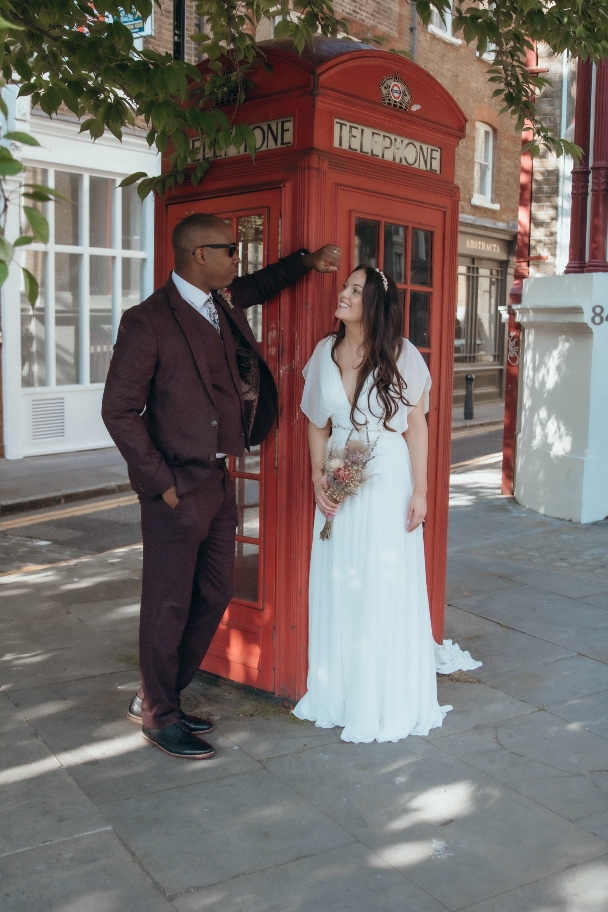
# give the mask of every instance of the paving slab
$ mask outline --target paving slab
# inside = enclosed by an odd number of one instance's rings
[[[11,697],[20,711],[36,728],[40,735],[68,769],[72,778],[88,798],[99,806],[218,778],[258,769],[257,762],[220,732],[212,734],[209,739],[216,748],[216,757],[204,762],[178,762],[143,741],[139,728],[125,719],[128,704],[139,684],[137,673],[132,671],[113,675],[103,675],[12,693]],[[207,704],[203,710],[213,718],[213,705]]]
[[[561,572],[579,574],[585,577],[604,580],[608,579],[608,550],[605,545],[608,532],[608,521],[579,525],[552,520],[546,529],[539,528],[533,536],[505,536],[501,549],[501,557],[506,560],[518,562],[526,566]],[[492,557],[493,547],[489,544],[482,544],[477,550],[478,555]]]
[[[608,662],[608,612],[581,600],[575,600],[526,585],[455,600],[455,605],[516,629],[601,661]]]
[[[608,856],[569,869],[552,876],[540,879],[533,883],[497,896],[484,902],[467,907],[466,912],[605,912],[608,905]]]
[[[604,840],[608,843],[608,810],[603,811],[578,820],[578,824],[580,827]]]
[[[604,593],[596,595],[583,599],[588,603],[604,609],[608,609],[608,593]]]
[[[577,599],[596,595],[601,593],[608,594],[608,579],[595,579],[570,572],[560,572],[528,568],[527,570],[514,576],[513,579],[538,588],[571,598]]]
[[[563,658],[556,658],[541,664],[535,664],[526,668],[504,674],[492,675],[484,679],[493,687],[528,703],[543,707],[602,691],[604,692],[604,700],[608,700],[608,665],[580,655],[573,655]]]
[[[112,598],[99,601],[69,603],[69,613],[85,622],[89,628],[104,633],[110,630],[137,627],[139,623],[140,605],[140,594],[119,598]]]
[[[455,708],[444,719],[442,727],[431,730],[427,738],[432,741],[457,732],[469,731],[479,725],[505,719],[514,718],[534,711],[534,707],[499,691],[482,683],[464,683],[451,681],[439,675],[438,680],[438,697],[441,705],[451,705]]]
[[[608,739],[608,691],[602,691],[583,697],[577,697],[562,703],[555,703],[550,705],[551,713],[564,719],[577,723],[585,729]]]
[[[2,794],[2,819],[4,823],[0,830],[0,855],[21,850],[46,841],[69,836],[104,826],[105,822],[97,809],[80,790],[52,752],[38,737],[32,726],[23,719],[19,725],[14,719],[11,727],[3,732],[0,744],[0,786]]]
[[[171,790],[145,797],[104,806],[104,816],[169,896],[223,881],[233,877],[293,861],[306,856],[324,856],[326,852],[354,841],[348,833],[266,770],[259,770]]]
[[[309,751],[268,761],[267,767],[379,856],[377,871],[397,869],[452,911],[606,852],[604,841],[581,839],[581,829],[424,742],[408,751],[401,745],[350,745],[350,758],[341,745],[327,745],[323,751]]]
[[[49,650],[65,648],[71,646],[85,646],[91,639],[91,629],[77,617],[67,614],[62,617],[40,618],[33,625],[30,620],[17,619],[10,621],[4,622],[2,626],[2,634],[3,662],[7,661],[9,655],[21,655],[39,653]]]
[[[495,686],[494,681],[497,675],[506,674],[567,658],[577,656],[577,653],[534,636],[500,626],[494,622],[491,629],[484,632],[469,633],[467,627],[463,624],[463,633],[459,634],[460,624],[450,631],[450,637],[455,638],[461,647],[471,651],[471,654],[483,656],[483,665],[471,673],[478,679]],[[521,695],[508,691],[518,697],[524,699]]]
[[[354,844],[327,852],[320,859],[317,855],[256,873],[235,878],[221,884],[178,897],[174,901],[174,906],[181,912],[291,912],[397,912],[445,912],[446,907],[438,903],[403,875],[393,870],[377,870],[377,860],[370,851],[359,845]]]
[[[594,770],[605,770],[608,766],[608,753],[606,749],[606,739],[585,730],[582,726],[568,722],[548,712],[539,711],[518,720],[516,724],[509,720],[497,724],[497,735],[501,744],[505,749],[528,759],[533,759],[572,774],[587,774]]]
[[[315,727],[312,723],[303,722],[294,716],[287,718],[280,716],[269,718],[237,719],[233,718],[224,719],[221,725],[221,730],[231,741],[257,760],[263,761],[269,758],[299,751],[307,748],[335,742],[340,739],[341,728],[323,729]]]
[[[86,643],[59,649],[26,649],[21,652],[6,654],[0,666],[0,687],[4,690],[21,689],[28,686],[35,686],[87,677],[94,677],[102,674],[125,670],[125,664],[110,644],[92,636]]]
[[[0,859],[0,885],[3,912],[112,912],[174,912],[175,908],[166,898],[114,834],[103,831],[60,841]]]
[[[458,571],[448,569],[446,584],[446,601],[451,602],[455,599],[486,592],[511,588],[520,584],[519,581],[498,576],[482,570],[464,566],[466,567],[458,567]]]

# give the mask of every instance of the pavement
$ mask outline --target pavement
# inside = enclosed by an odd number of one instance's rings
[[[131,491],[126,464],[115,446],[101,449],[51,455],[28,457],[18,460],[0,459],[0,515],[4,515]],[[497,430],[503,426],[504,406],[502,402],[488,402],[475,406],[475,418],[464,421],[462,406],[454,409],[452,428],[454,436],[458,438],[466,434]]]
[[[0,715],[1,745],[0,902],[5,912],[290,912],[607,912],[608,892],[608,521],[582,526],[542,517],[499,495],[499,460],[490,455],[486,464],[459,468],[452,474],[446,635],[483,661],[483,668],[439,679],[440,702],[454,705],[440,730],[393,744],[352,745],[341,742],[337,730],[321,730],[295,719],[278,703],[214,678],[199,676],[188,691],[187,709],[214,719],[216,756],[205,762],[177,761],[146,745],[136,727],[123,718],[137,681],[137,641],[141,548],[137,541],[32,570],[0,574]],[[54,525],[42,512],[20,534]],[[100,500],[99,523],[123,507],[104,507]]]

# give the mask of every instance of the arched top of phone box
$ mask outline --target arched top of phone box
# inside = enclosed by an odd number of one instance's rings
[[[375,111],[389,117],[395,126],[417,125],[442,131],[456,144],[465,134],[466,118],[462,110],[446,89],[429,73],[413,61],[396,54],[353,41],[315,37],[313,45],[306,45],[300,54],[290,38],[260,42],[268,69],[261,60],[249,75],[256,87],[249,89],[242,109],[271,98],[278,102],[287,96],[310,94],[319,106],[338,99],[343,103],[348,99],[352,100],[354,115],[362,110]],[[206,65],[204,61],[199,67],[205,73]]]

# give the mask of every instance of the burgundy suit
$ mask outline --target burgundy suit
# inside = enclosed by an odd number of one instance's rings
[[[308,271],[300,251],[256,273],[235,279],[225,294],[213,292],[221,329],[221,338],[210,323],[181,297],[171,279],[147,300],[123,313],[104,391],[102,415],[109,432],[127,462],[130,480],[141,501],[144,546],[140,643],[144,727],[159,729],[178,721],[179,695],[195,675],[233,593],[234,539],[237,518],[234,485],[223,463],[215,459],[217,451],[237,455],[266,438],[276,416],[277,394],[274,381],[244,314],[244,309],[269,299]],[[160,496],[174,484],[180,501],[173,511]]]

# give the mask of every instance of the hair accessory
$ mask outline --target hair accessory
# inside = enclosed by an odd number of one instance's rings
[[[386,276],[383,271],[382,271],[376,267],[375,270],[380,276],[381,277],[385,293],[388,292],[388,281]]]

